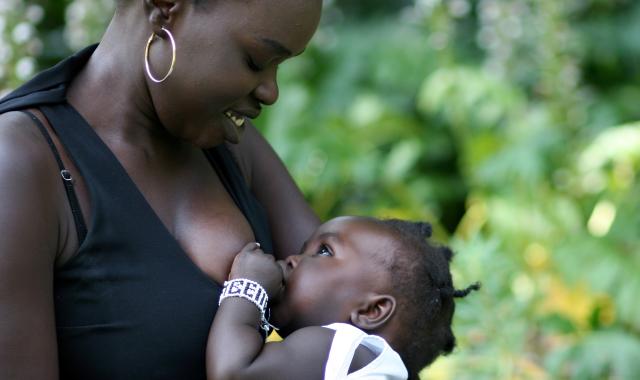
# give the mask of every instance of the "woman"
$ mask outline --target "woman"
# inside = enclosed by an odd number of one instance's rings
[[[196,379],[205,377],[205,346],[221,284],[225,280],[235,254],[248,242],[256,240],[281,258],[294,253],[319,222],[264,138],[245,120],[258,116],[261,106],[273,104],[278,96],[276,69],[283,60],[301,53],[317,26],[322,2],[304,0],[119,0],[114,17],[100,44],[86,49],[38,76],[0,102],[0,257],[0,379]]]

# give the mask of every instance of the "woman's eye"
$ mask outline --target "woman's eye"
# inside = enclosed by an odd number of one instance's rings
[[[248,57],[247,60],[247,64],[251,71],[258,72],[262,70],[262,68],[256,64],[254,60],[250,57]]]
[[[322,244],[317,252],[317,255],[322,256],[332,256],[333,254],[329,248],[326,245]]]

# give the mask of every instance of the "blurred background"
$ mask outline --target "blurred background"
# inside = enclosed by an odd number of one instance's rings
[[[480,279],[484,289],[458,302],[454,326],[459,348],[423,372],[423,379],[640,379],[640,0],[326,0],[322,25],[305,53],[280,68],[281,100],[256,122],[280,154],[316,211],[324,219],[344,213],[428,220],[436,225],[436,239],[452,245],[457,253],[453,266],[454,280],[459,287]],[[80,47],[98,41],[113,10],[113,0],[0,0],[0,90],[3,94]]]

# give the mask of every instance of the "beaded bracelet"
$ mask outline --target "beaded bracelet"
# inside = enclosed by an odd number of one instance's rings
[[[227,281],[224,282],[224,286],[219,299],[218,306],[225,299],[233,297],[237,297],[245,299],[253,303],[260,310],[260,328],[263,329],[268,335],[270,327],[271,328],[277,329],[269,323],[265,315],[267,311],[268,296],[266,290],[257,282],[244,278],[240,278]]]

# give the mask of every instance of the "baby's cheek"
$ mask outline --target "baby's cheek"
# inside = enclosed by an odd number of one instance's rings
[[[304,318],[316,312],[316,311],[322,303],[324,298],[313,284],[309,283],[300,283],[286,295],[290,296],[287,300],[291,314],[295,318]]]

